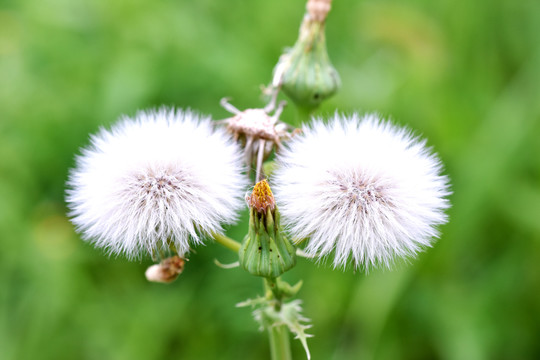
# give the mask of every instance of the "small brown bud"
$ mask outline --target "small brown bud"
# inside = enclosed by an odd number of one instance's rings
[[[185,259],[184,259],[176,255],[169,258],[165,259],[158,264],[155,264],[151,266],[146,270],[145,275],[148,281],[155,282],[165,283],[169,283],[175,280],[182,272],[184,268],[185,263]]]

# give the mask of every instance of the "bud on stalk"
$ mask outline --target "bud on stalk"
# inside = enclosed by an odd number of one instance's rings
[[[280,216],[270,188],[266,180],[262,180],[256,184],[251,195],[247,197],[248,204],[250,208],[250,218],[249,231],[243,242],[239,252],[239,258],[241,266],[247,271],[253,275],[272,278],[276,278],[291,268],[296,264],[296,248],[284,235],[280,225]]]
[[[274,70],[273,85],[282,89],[293,101],[296,105],[312,112],[321,102],[336,93],[340,85],[339,75],[330,62],[327,51],[324,29],[326,16],[330,8],[330,0],[310,0],[307,4],[307,13],[304,17],[300,30],[298,39],[293,47],[281,56],[279,61]]]

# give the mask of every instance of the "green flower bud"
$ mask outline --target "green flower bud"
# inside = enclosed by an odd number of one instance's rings
[[[239,252],[239,258],[241,266],[252,275],[274,278],[279,276],[296,265],[296,250],[294,246],[285,236],[280,225],[280,217],[279,212],[275,204],[274,197],[266,180],[263,180],[255,185],[253,192],[248,198],[248,202],[250,207],[250,220],[249,231],[243,242]]]
[[[327,53],[324,29],[324,21],[316,20],[310,16],[306,15],[301,26],[299,37],[292,49],[280,57],[278,64],[275,69],[274,85],[280,85],[285,94],[290,97],[297,106],[312,110],[316,108],[321,102],[335,94],[340,86],[340,79],[338,73],[332,65]]]

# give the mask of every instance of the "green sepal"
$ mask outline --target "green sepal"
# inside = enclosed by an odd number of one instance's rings
[[[276,278],[296,265],[296,249],[292,242],[287,239],[279,225],[279,212],[277,207],[273,210],[269,210],[265,213],[260,213],[255,209],[251,207],[250,214],[250,222],[248,235],[245,238],[239,251],[239,257],[240,265],[247,271],[253,275],[265,277]]]
[[[281,291],[285,297],[294,297],[298,292],[302,286],[303,285],[303,281],[301,280],[298,282],[293,286],[292,286],[286,282],[282,281],[279,279],[277,279]]]

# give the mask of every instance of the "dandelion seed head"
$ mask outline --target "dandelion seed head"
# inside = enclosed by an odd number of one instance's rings
[[[131,258],[138,258],[143,253],[155,254],[173,248],[181,255],[189,251],[190,244],[200,244],[205,234],[222,231],[221,224],[234,222],[238,211],[242,206],[241,195],[245,189],[246,181],[243,171],[241,151],[224,130],[214,130],[210,119],[189,111],[161,109],[156,111],[139,112],[133,119],[125,117],[109,130],[103,129],[91,139],[92,145],[82,150],[82,155],[77,158],[77,167],[71,171],[68,183],[67,200],[73,222],[86,240],[115,254],[124,254]]]
[[[445,197],[449,194],[448,178],[441,175],[442,167],[440,161],[425,145],[425,141],[416,138],[408,131],[381,120],[375,115],[368,115],[361,118],[357,115],[346,117],[337,114],[327,125],[319,120],[303,129],[303,134],[294,138],[278,158],[278,168],[273,178],[275,196],[282,215],[282,220],[292,235],[298,239],[309,239],[305,250],[309,255],[322,257],[334,251],[334,266],[345,266],[350,258],[356,267],[390,266],[396,257],[411,257],[431,244],[433,238],[438,236],[437,226],[447,221],[444,211],[449,205]]]

